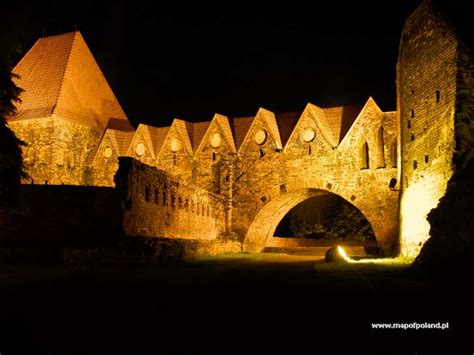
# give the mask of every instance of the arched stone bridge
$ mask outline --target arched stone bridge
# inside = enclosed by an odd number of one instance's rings
[[[371,98],[360,109],[342,107],[325,109],[309,104],[303,112],[293,117],[293,123],[261,108],[254,117],[245,119],[246,127],[242,128],[244,121],[230,120],[217,114],[201,134],[201,139],[194,140],[197,126],[191,128],[179,120],[175,120],[155,153],[148,156],[143,152],[152,151],[151,147],[137,132],[131,143],[128,155],[147,164],[134,168],[133,175],[119,171],[118,176],[128,176],[120,186],[127,186],[127,199],[133,202],[126,221],[129,234],[207,239],[234,234],[242,241],[244,250],[257,252],[262,250],[285,214],[298,204],[316,195],[328,193],[338,195],[358,209],[369,221],[379,244],[386,253],[393,253],[397,246],[399,197],[398,188],[389,188],[390,179],[399,179],[398,172],[397,116],[395,112],[383,113]],[[161,183],[166,176],[177,183]],[[152,135],[155,128],[147,126],[147,131]],[[137,131],[143,133],[146,129],[142,124]],[[194,209],[195,204],[204,209]],[[166,219],[169,223],[157,223]],[[156,201],[150,198],[156,194]]]

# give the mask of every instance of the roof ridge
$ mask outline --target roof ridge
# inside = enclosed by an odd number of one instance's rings
[[[70,32],[65,32],[57,34],[52,35],[48,35],[39,37],[39,40],[53,37],[57,37],[67,35],[74,33],[75,34],[81,31],[68,31]]]
[[[51,110],[51,114],[54,114],[58,102],[61,95],[61,93],[65,79],[65,76],[70,63],[71,56],[76,37],[76,32],[71,32],[69,33],[74,33],[69,50],[68,57],[67,57],[65,66],[61,77],[61,81],[59,86],[57,95],[53,106]]]
[[[328,127],[328,118],[326,112],[323,108],[319,106],[314,104],[308,103],[309,112],[311,113],[317,125],[321,131],[323,136],[324,136],[327,143],[332,147],[338,146],[335,142],[330,130],[330,127]]]

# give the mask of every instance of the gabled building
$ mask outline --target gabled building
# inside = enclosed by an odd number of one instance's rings
[[[134,131],[122,131],[108,128],[102,138],[91,164],[93,180],[93,186],[114,186],[114,178],[115,174],[118,169],[118,158],[128,156],[131,144],[136,132]]]
[[[107,127],[123,132],[132,131],[132,127],[80,33],[74,32],[60,35],[40,38],[12,71],[21,77],[14,82],[25,91],[20,96],[22,101],[17,107],[17,114],[7,122],[18,137],[27,143],[24,152],[26,167],[32,183],[49,184],[87,185],[93,183],[92,173],[90,166]]]
[[[397,66],[397,112],[384,112],[371,97],[362,105],[323,108],[310,103],[300,112],[277,113],[261,108],[252,117],[230,118],[216,113],[210,121],[194,123],[175,118],[169,127],[155,127],[143,124],[133,129],[79,32],[40,38],[13,70],[22,77],[15,82],[24,90],[16,115],[7,122],[17,135],[28,144],[24,149],[24,157],[32,183],[113,186],[118,157],[128,156],[129,174],[118,174],[119,178],[134,178],[119,186],[125,187],[129,208],[125,223],[133,233],[149,236],[181,236],[203,238],[207,225],[214,225],[213,238],[224,233],[235,234],[249,252],[262,250],[284,216],[295,206],[311,197],[327,194],[337,195],[356,207],[370,223],[378,243],[388,255],[397,251],[416,256],[431,233],[427,216],[445,194],[452,180],[473,158],[474,68],[471,49],[466,41],[466,33],[455,28],[437,0],[426,0],[407,20],[403,29]]]

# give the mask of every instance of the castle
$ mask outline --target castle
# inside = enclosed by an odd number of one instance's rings
[[[194,123],[175,118],[170,127],[155,127],[143,124],[133,129],[79,32],[40,38],[13,70],[21,77],[15,83],[24,89],[16,116],[9,119],[9,125],[20,139],[28,143],[23,153],[30,179],[24,183],[59,185],[114,186],[121,191],[124,212],[123,229],[127,235],[212,240],[236,235],[246,251],[261,251],[271,240],[278,224],[289,210],[310,197],[326,194],[337,194],[361,211],[371,225],[378,243],[386,254],[416,255],[429,236],[428,212],[437,205],[455,168],[456,154],[467,154],[472,145],[459,145],[459,136],[470,124],[470,109],[459,98],[463,95],[473,96],[473,62],[469,52],[433,1],[425,1],[407,20],[403,30],[397,66],[397,112],[383,112],[371,97],[361,105],[324,108],[308,103],[303,111],[279,114],[261,108],[251,117],[230,118],[216,113],[210,121]]]

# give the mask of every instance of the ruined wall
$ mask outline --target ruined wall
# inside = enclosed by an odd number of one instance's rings
[[[429,235],[430,225],[425,218],[431,209],[437,206],[439,200],[445,193],[447,183],[453,172],[452,162],[454,146],[454,122],[456,95],[456,65],[458,45],[455,34],[445,20],[442,14],[431,0],[422,4],[406,21],[402,34],[397,69],[397,96],[401,126],[402,170],[401,227],[401,250],[403,254],[416,256]]]
[[[456,64],[457,68],[457,79],[456,83],[457,89],[456,94],[455,127],[455,134],[456,146],[454,158],[456,165],[456,170],[463,169],[474,156],[474,65],[474,50],[465,43],[460,41],[458,51]]]
[[[465,276],[471,268],[471,264],[474,257],[474,221],[472,217],[474,213],[474,110],[474,65],[473,54],[474,42],[469,22],[455,22],[459,43],[458,43],[456,64],[457,68],[455,113],[454,118],[456,146],[453,157],[453,163],[454,173],[448,183],[446,193],[440,200],[438,206],[429,213],[428,218],[430,226],[430,238],[424,245],[414,264],[426,268],[431,272],[452,277],[453,273]],[[450,13],[448,18],[455,19],[459,13]],[[466,11],[463,15],[469,15]]]
[[[116,185],[123,202],[124,214],[124,231],[126,235],[136,236],[159,237],[193,239],[215,239],[223,233],[225,217],[224,213],[225,201],[223,197],[209,193],[199,187],[186,185],[180,181],[171,177],[166,172],[143,164],[131,158],[119,158],[119,170],[116,177]]]
[[[101,132],[93,128],[71,123],[56,116],[47,118],[33,119],[9,122],[10,126],[17,136],[28,144],[23,150],[26,168],[30,178],[24,183],[67,185],[87,185],[92,184],[92,175],[88,168],[99,144]]]

